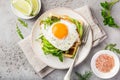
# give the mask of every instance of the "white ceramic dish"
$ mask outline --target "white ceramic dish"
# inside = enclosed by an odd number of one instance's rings
[[[37,14],[33,16],[28,16],[24,15],[18,11],[13,7],[12,2],[11,5],[11,9],[14,14],[20,18],[25,19],[31,19],[35,17],[36,15],[37,17],[37,15],[40,11],[41,7],[41,0],[38,0],[39,4],[39,9],[37,13]]]
[[[114,53],[108,50],[100,50],[102,51],[98,51],[93,57],[91,61],[91,66],[92,70],[95,74],[97,76],[100,78],[106,79],[114,77],[118,72],[120,67],[120,64],[118,56]],[[106,73],[100,72],[96,67],[95,62],[99,55],[100,56],[102,54],[107,54],[111,56],[113,56],[113,57],[115,61],[115,65],[111,71]]]
[[[40,33],[40,27],[39,29],[40,25],[40,20],[42,20],[47,17],[51,14],[63,15],[67,15],[75,19],[80,20],[84,22],[84,27],[88,27],[88,23],[85,21],[83,17],[82,17],[77,13],[70,9],[66,8],[54,8],[56,9],[52,9],[48,11],[41,15],[37,21],[35,22],[32,32],[32,38],[31,36],[32,42],[32,46],[33,50],[38,57],[46,64],[51,67],[55,68],[56,69],[65,69],[69,68],[73,60],[73,59],[68,58],[64,58],[64,61],[62,62],[60,62],[58,58],[51,55],[45,55],[42,50],[40,44],[40,42],[37,42],[36,39],[36,37],[37,39]],[[92,34],[91,30],[90,30],[87,42],[83,49],[81,51],[79,55],[78,60],[76,63],[76,65],[80,64],[88,55],[91,49],[92,45]]]

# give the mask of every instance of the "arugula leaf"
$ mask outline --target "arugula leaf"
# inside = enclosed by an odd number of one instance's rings
[[[43,36],[40,37],[40,38],[42,41],[42,49],[46,55],[51,54],[54,56],[58,57],[61,62],[63,62],[63,53],[65,52],[56,48]]]
[[[46,27],[51,25],[56,22],[60,21],[61,20],[57,17],[53,16],[49,17],[45,18],[47,19],[41,21],[41,24],[42,22],[45,26],[43,27],[47,28]]]
[[[88,79],[92,76],[92,72],[90,71],[86,72],[85,71],[85,75],[84,73],[83,75],[77,72],[74,73],[78,76],[78,80],[90,80]]]
[[[22,19],[18,18],[18,20],[22,26],[23,26],[27,28],[28,28],[28,24],[24,21]]]
[[[100,4],[102,8],[101,13],[102,17],[103,15],[104,20],[103,21],[104,25],[107,25],[111,27],[118,28],[120,27],[115,23],[114,19],[111,15],[111,10],[114,4],[118,2],[120,0],[115,0],[111,2],[104,1],[106,2],[100,3]]]
[[[109,44],[104,48],[107,50],[109,50],[117,53],[120,54],[120,49],[118,49],[116,48],[116,44]]]
[[[20,38],[23,39],[24,39],[24,37],[20,29],[16,23],[16,31]]]

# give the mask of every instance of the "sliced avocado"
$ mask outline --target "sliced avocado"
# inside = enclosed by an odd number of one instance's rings
[[[70,18],[71,22],[72,22],[76,25],[80,38],[81,39],[82,39],[83,31],[83,22],[81,21],[75,20],[77,19]]]

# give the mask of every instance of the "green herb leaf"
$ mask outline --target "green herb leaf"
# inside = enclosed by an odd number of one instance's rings
[[[100,3],[100,4],[102,8],[101,13],[102,17],[103,15],[104,20],[103,21],[104,25],[107,25],[111,27],[118,28],[120,27],[115,23],[114,19],[111,15],[111,10],[113,5],[119,1],[120,0],[115,0],[111,2],[104,1],[106,2]]]
[[[27,28],[28,28],[28,24],[24,21],[22,19],[18,18],[18,20],[22,26],[23,26]]]
[[[85,75],[84,73],[83,75],[77,72],[74,73],[78,76],[78,80],[90,80],[88,79],[92,76],[92,72],[90,71],[86,72],[85,71]]]
[[[16,25],[16,31],[20,38],[23,39],[24,39],[24,37],[22,33],[17,24]]]
[[[120,49],[117,49],[116,46],[118,45],[114,44],[109,44],[104,48],[107,50],[113,51],[114,52],[120,54]]]
[[[46,19],[41,21],[41,24],[42,22],[45,26],[44,25],[45,28],[50,25],[51,25],[56,22],[60,21],[60,19],[54,16],[50,16],[52,17],[47,17]]]

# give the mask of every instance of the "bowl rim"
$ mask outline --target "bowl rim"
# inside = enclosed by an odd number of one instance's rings
[[[13,7],[12,3],[11,1],[11,6],[10,4],[12,12],[18,17],[24,19],[31,19],[37,16],[39,13],[41,9],[41,0],[38,0],[39,4],[39,8],[37,14],[33,16],[28,16],[24,15],[18,11]]]
[[[94,74],[100,78],[107,79],[114,77],[118,72],[120,68],[120,62],[118,57],[117,54],[109,50],[101,50],[97,52],[93,55],[93,56],[91,60],[91,68]],[[114,69],[113,73],[112,71],[111,71],[107,73],[100,72],[99,70],[95,70],[97,69],[94,64],[95,64],[95,60],[97,59],[99,55],[102,55],[100,54],[108,54],[112,56],[113,56],[113,57],[115,61],[115,65],[112,70]],[[106,74],[110,74],[110,73],[113,75],[106,76]],[[106,52],[107,52],[108,53],[106,53]],[[99,73],[101,74],[98,74]],[[102,76],[103,75],[105,76]]]

